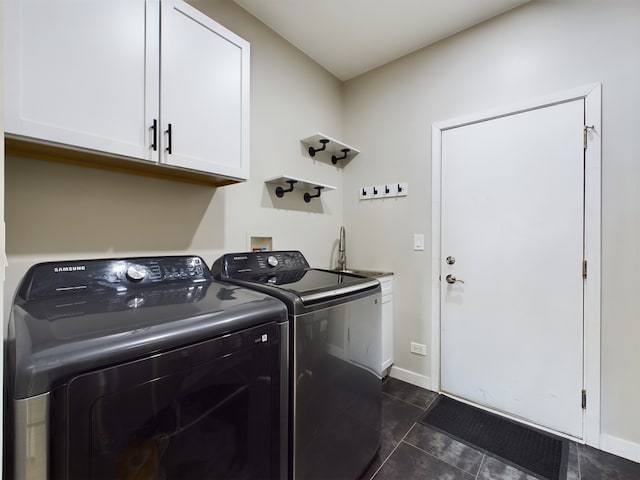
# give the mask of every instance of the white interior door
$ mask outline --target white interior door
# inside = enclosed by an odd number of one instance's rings
[[[583,147],[584,99],[579,99],[442,131],[441,302],[441,390],[473,402],[576,437],[582,437],[581,391],[583,384],[583,324],[584,152]],[[449,274],[458,279],[454,284],[446,282]]]

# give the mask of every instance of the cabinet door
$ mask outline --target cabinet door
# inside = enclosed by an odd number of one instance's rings
[[[205,15],[179,0],[162,0],[161,77],[161,97],[163,140],[161,163],[247,180],[249,172],[249,44]],[[167,133],[170,125],[171,135]]]
[[[383,372],[394,364],[393,337],[394,324],[393,313],[393,277],[389,275],[378,278],[380,282],[382,291],[382,370]]]
[[[151,159],[149,120],[157,117],[158,101],[157,89],[158,75],[159,6],[157,0],[5,0],[4,6],[5,78],[5,129],[6,133],[78,147],[145,159]],[[147,87],[146,79],[151,80],[156,86]]]
[[[382,296],[382,371],[390,367],[394,362],[393,357],[393,295],[390,294]]]

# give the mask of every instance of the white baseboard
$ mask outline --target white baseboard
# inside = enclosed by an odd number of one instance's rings
[[[600,449],[609,453],[640,463],[640,444],[631,442],[623,439],[606,434],[600,434]]]
[[[431,381],[430,377],[423,375],[407,370],[394,366],[392,366],[389,375],[393,378],[404,381],[411,384],[427,389],[431,390]]]

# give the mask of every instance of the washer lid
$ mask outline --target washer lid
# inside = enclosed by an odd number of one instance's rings
[[[239,275],[238,278],[250,283],[267,285],[298,295],[304,305],[309,305],[337,297],[377,287],[379,283],[377,280],[354,274],[336,272],[319,269],[304,269],[302,270],[284,270],[257,274]]]
[[[212,267],[212,273],[215,278],[236,283],[283,298],[289,305],[301,303],[305,305],[312,305],[325,301],[347,296],[351,294],[379,288],[379,282],[375,279],[356,274],[311,268],[300,251],[274,251],[272,252],[250,252],[226,254],[215,261]]]

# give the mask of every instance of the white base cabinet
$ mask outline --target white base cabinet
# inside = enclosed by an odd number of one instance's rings
[[[393,277],[392,274],[377,278],[381,284],[382,294],[382,359],[381,372],[384,374],[394,364],[393,351],[393,326],[394,322],[393,317]]]
[[[249,177],[249,44],[242,39],[181,0],[48,0],[4,0],[5,132],[12,138],[146,162],[152,165],[164,165],[241,180]]]

